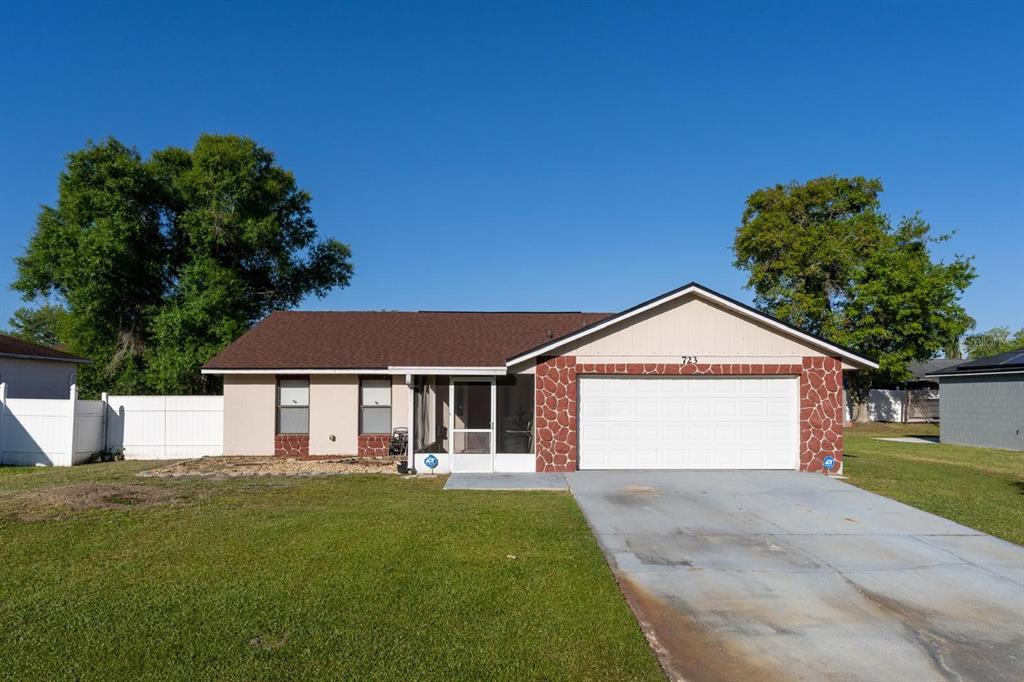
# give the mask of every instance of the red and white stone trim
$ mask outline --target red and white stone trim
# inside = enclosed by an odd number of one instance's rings
[[[379,457],[388,455],[391,436],[388,434],[358,434],[357,455],[361,457]]]
[[[278,434],[275,436],[274,449],[275,456],[304,458],[309,456],[309,436],[305,434]]]
[[[536,472],[564,471],[574,471],[577,467],[576,409],[577,371],[576,357],[572,356],[559,356],[551,358],[540,358],[537,363],[535,380],[536,436]]]
[[[565,355],[538,359],[536,369],[536,470],[540,472],[551,471],[575,471],[577,467],[577,377],[581,374],[609,375],[724,376],[764,376],[785,375],[800,376],[800,469],[804,471],[823,471],[822,461],[826,455],[832,454],[838,462],[834,472],[841,472],[842,450],[842,365],[839,359],[827,357],[805,357],[801,364],[710,364],[620,363],[614,364],[578,363],[574,356]]]
[[[801,471],[823,471],[823,459],[830,454],[836,459],[835,473],[842,473],[843,434],[842,383],[842,364],[838,359],[827,357],[804,357],[800,377],[800,439]]]

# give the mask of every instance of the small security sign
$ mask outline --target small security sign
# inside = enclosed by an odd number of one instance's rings
[[[836,462],[834,456],[828,454],[823,461],[823,465],[826,470],[830,472],[835,468]]]
[[[435,455],[431,454],[424,459],[424,463],[429,469],[430,467],[432,474],[434,469],[438,466],[439,462],[438,458]]]

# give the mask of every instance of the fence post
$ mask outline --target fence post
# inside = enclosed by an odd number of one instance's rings
[[[77,390],[77,385],[72,382],[69,392],[69,416],[68,439],[68,455],[67,466],[72,466],[74,463],[74,446],[76,426]]]
[[[109,407],[109,394],[105,391],[101,393],[101,401],[103,405],[102,430],[102,450],[107,453],[108,450],[107,442]]]
[[[6,382],[0,381],[0,464],[4,463],[5,455],[6,414],[7,410],[7,386]]]

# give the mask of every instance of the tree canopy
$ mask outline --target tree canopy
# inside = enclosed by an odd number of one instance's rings
[[[250,139],[237,136],[202,135],[191,150],[173,147],[156,151],[147,158],[113,138],[71,153],[59,180],[59,197],[55,207],[44,206],[38,215],[36,229],[24,254],[16,259],[18,274],[13,286],[29,301],[57,302],[65,311],[58,326],[59,339],[70,351],[94,360],[80,372],[79,379],[84,391],[184,393],[216,391],[218,384],[200,374],[198,367],[272,310],[294,307],[307,295],[323,296],[334,287],[348,285],[353,271],[348,247],[336,239],[321,239],[311,213],[309,193],[299,188],[292,173],[277,164],[273,154]]]
[[[8,334],[35,343],[47,346],[56,346],[61,344],[60,328],[66,312],[61,306],[52,304],[44,304],[36,308],[22,307],[17,309],[8,320]]]
[[[852,348],[880,362],[878,372],[857,372],[854,388],[863,391],[873,382],[896,383],[908,380],[907,361],[929,359],[956,342],[974,324],[960,303],[961,294],[976,276],[970,257],[957,256],[949,263],[933,260],[930,245],[950,239],[950,234],[932,235],[930,225],[917,215],[902,218],[895,226],[880,209],[879,195],[884,189],[879,179],[829,177],[759,189],[750,195],[733,243],[734,265],[748,273],[747,287],[755,292],[755,306],[797,327]]]
[[[995,355],[1013,350],[1024,349],[1024,328],[1019,329],[1013,334],[1009,327],[1003,326],[974,334],[967,335],[964,340],[964,345],[968,359],[976,359]]]

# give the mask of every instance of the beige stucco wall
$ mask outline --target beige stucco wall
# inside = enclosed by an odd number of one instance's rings
[[[346,454],[353,455],[357,453],[359,390],[359,377],[355,375],[312,375],[310,379],[310,433],[309,454],[314,455]]]
[[[409,389],[405,383],[405,375],[394,375],[392,378],[392,430],[396,427],[409,427]]]
[[[276,375],[232,375],[224,377],[224,453],[236,455],[273,455],[276,425]],[[311,455],[355,455],[358,450],[359,415],[359,375],[310,375],[309,451]],[[405,384],[405,376],[392,376],[392,426],[408,426],[408,404],[409,390]]]
[[[18,358],[0,357],[0,382],[7,383],[8,398],[57,399],[65,399],[69,397],[70,385],[75,382],[76,372],[78,365],[74,363],[43,360],[34,360]]]
[[[584,339],[561,350],[563,354],[576,355],[578,362],[655,362],[678,363],[681,356],[695,356],[700,363],[797,363],[805,356],[821,356],[822,352],[794,338],[694,296],[688,296],[668,303],[602,331],[600,335]]]
[[[224,375],[224,455],[273,455],[276,424],[275,404],[276,400],[276,377],[272,375]]]
[[[359,375],[312,375],[310,385],[310,455],[356,454],[358,450],[359,418]],[[405,375],[392,376],[392,428],[399,426],[408,426],[408,401],[409,391],[405,384]],[[336,437],[332,442],[330,435]]]

